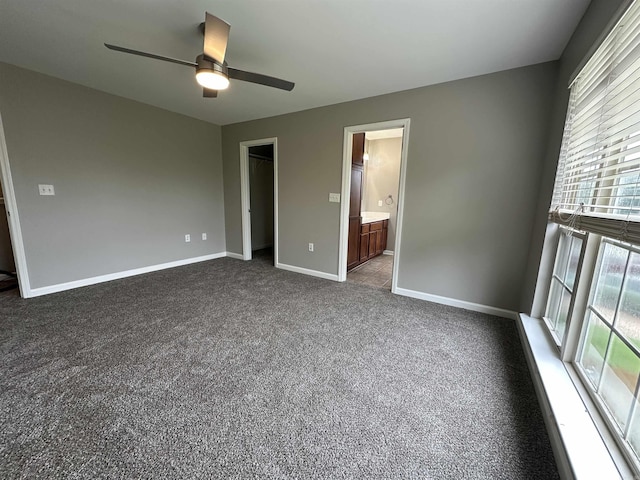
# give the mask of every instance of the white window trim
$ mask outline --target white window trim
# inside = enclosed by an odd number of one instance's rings
[[[557,348],[543,320],[521,314],[517,323],[527,360],[538,396],[561,478],[572,479],[592,478],[597,479],[631,479],[634,474],[627,464],[623,455],[609,432],[600,422],[599,413],[585,392],[581,392],[579,382],[575,382],[570,371],[573,367],[560,359]]]
[[[569,320],[564,344],[559,348],[542,316],[546,307],[560,231],[556,224],[548,225],[531,316],[521,314],[518,323],[520,334],[551,441],[562,478],[639,478],[630,466],[632,461],[618,443],[617,439],[609,428],[608,420],[602,415],[589,390],[582,382],[581,374],[574,365],[579,345],[602,237],[594,234],[588,235],[576,281],[573,310]]]

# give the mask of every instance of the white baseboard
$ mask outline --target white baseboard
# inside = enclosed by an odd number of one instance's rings
[[[294,272],[321,278],[336,281],[338,281],[338,274],[331,274],[327,273],[295,266],[290,265],[286,264],[279,263],[275,265],[277,269],[278,268],[289,271]]]
[[[390,250],[384,250],[383,253],[383,255],[389,255],[393,256],[394,255],[394,251]]]
[[[394,293],[400,295],[419,299],[432,302],[456,307],[510,319],[514,320],[518,318],[517,312],[508,310],[465,301],[426,293],[398,287],[396,287],[393,292]]]
[[[241,254],[230,252],[225,252],[225,256],[236,259],[243,260],[243,255]]]
[[[201,262],[228,256],[227,251],[214,254],[189,258],[155,265],[93,277],[83,279],[49,286],[32,289],[23,296],[26,298],[35,297],[59,292],[110,281],[128,277],[176,267]]]

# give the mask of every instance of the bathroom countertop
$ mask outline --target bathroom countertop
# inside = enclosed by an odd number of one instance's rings
[[[384,220],[388,220],[390,217],[390,213],[386,212],[361,212],[362,218],[362,224],[365,224]]]

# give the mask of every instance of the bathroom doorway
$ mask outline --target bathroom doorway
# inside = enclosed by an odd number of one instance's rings
[[[400,251],[400,238],[404,181],[404,168],[407,150],[409,119],[345,128],[345,157],[343,165],[343,207],[342,211],[339,280],[395,291],[397,281],[398,263]]]
[[[242,216],[243,251],[243,259],[260,261],[273,265],[277,265],[277,139],[273,138],[244,142],[240,143],[241,173]]]

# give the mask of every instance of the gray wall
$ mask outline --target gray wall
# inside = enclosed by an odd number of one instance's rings
[[[220,127],[173,113],[8,65],[0,63],[0,112],[3,119],[30,279],[34,288],[225,251],[224,218]],[[38,196],[39,183],[54,184],[56,196]],[[186,233],[192,234],[192,243],[183,242]],[[208,233],[208,241],[201,241],[201,232]]]
[[[554,62],[265,119],[222,127],[227,250],[238,253],[242,250],[240,192],[239,141],[278,136],[279,181],[279,259],[282,263],[333,274],[338,272],[339,204],[328,202],[328,192],[340,192],[343,127],[409,117],[411,121],[408,156],[404,219],[398,285],[403,288],[511,310],[519,310],[539,189],[542,161],[546,150],[549,119],[558,65]],[[315,242],[315,252],[308,252],[308,242]]]
[[[4,203],[0,202],[0,270],[12,272],[15,271],[15,267],[7,219]],[[0,184],[0,198],[3,198],[2,188]]]
[[[569,83],[571,76],[599,37],[612,21],[615,15],[623,4],[629,4],[628,0],[592,0],[589,6],[564,51],[559,62],[559,72],[555,88],[555,94],[552,115],[549,123],[550,127],[550,133],[542,170],[537,211],[531,242],[530,252],[521,305],[521,311],[530,312],[533,298],[547,221],[547,215],[550,205],[569,98]]]
[[[390,138],[386,139],[367,140],[367,150],[369,158],[364,167],[364,178],[362,211],[383,212],[390,214],[387,241],[387,250],[393,251],[395,247],[395,237],[397,225],[397,212],[402,144],[402,138]],[[388,195],[392,195],[393,203],[389,204],[391,200],[387,200]],[[379,200],[383,202],[382,206],[378,206]]]
[[[256,250],[267,247],[273,246],[273,239],[274,235],[273,222],[274,192],[273,187],[274,175],[273,162],[260,158],[249,156],[250,188],[251,232],[251,237],[252,249]]]

